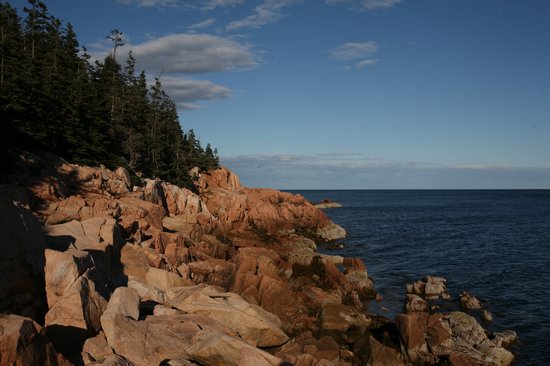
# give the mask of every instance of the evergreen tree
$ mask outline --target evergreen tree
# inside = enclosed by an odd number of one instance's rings
[[[130,51],[124,71],[125,85],[123,112],[123,124],[126,134],[122,147],[127,160],[128,166],[132,171],[136,171],[141,166],[142,162],[146,155],[145,148],[145,117],[148,113],[148,94],[146,78],[144,72],[141,72],[139,76],[135,77],[135,59]]]
[[[6,124],[4,131],[1,135],[5,139],[3,142],[11,141],[16,137],[19,124],[22,122],[24,109],[23,100],[25,90],[22,78],[23,72],[23,64],[21,61],[26,57],[23,53],[23,38],[19,16],[17,14],[16,10],[6,3],[0,3],[0,82],[0,117]],[[2,146],[6,146],[4,142]]]
[[[2,163],[8,161],[7,152],[21,150],[48,150],[68,160],[89,165],[104,164],[111,168],[121,165],[126,166],[131,172],[164,179],[170,182],[193,188],[189,170],[196,166],[205,171],[218,166],[217,150],[208,145],[203,149],[192,129],[184,134],[179,122],[176,106],[163,89],[159,78],[149,88],[144,71],[136,76],[136,60],[130,52],[123,68],[116,60],[117,49],[124,44],[121,32],[115,29],[107,38],[113,40],[113,52],[102,61],[90,62],[90,56],[84,48],[80,50],[76,35],[70,23],[64,26],[60,20],[50,15],[45,4],[39,0],[28,0],[28,7],[24,8],[25,17],[22,21],[13,7],[4,2],[0,3],[0,116],[5,123],[2,138]]]
[[[18,141],[22,146],[25,142],[19,132],[19,127],[24,121],[25,106],[24,103],[25,87],[22,78],[24,74],[23,65],[23,60],[26,56],[23,52],[23,35],[19,17],[15,9],[6,3],[2,2],[0,7],[0,115],[3,125],[3,130],[0,136],[0,168],[3,172],[10,168],[9,162],[13,159],[11,148],[12,141]]]
[[[23,122],[20,127],[22,132],[32,137],[35,141],[43,146],[47,144],[49,133],[48,114],[47,109],[49,109],[47,89],[47,83],[44,82],[46,56],[48,51],[47,36],[47,29],[50,19],[49,13],[45,4],[38,0],[29,0],[29,7],[25,7],[24,11],[27,15],[24,22],[24,35],[23,50],[26,56],[22,60],[24,68],[22,77],[24,81],[25,94],[24,103],[26,114]]]

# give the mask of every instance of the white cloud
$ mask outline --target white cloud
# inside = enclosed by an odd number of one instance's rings
[[[388,9],[396,5],[402,1],[400,0],[325,0],[325,5],[349,5],[353,9],[359,11],[373,11],[377,10]]]
[[[136,60],[136,69],[145,71],[150,78],[160,75],[162,84],[167,93],[176,103],[180,110],[185,110],[201,108],[196,102],[203,100],[215,100],[231,98],[232,94],[230,89],[207,80],[197,80],[181,77],[181,74],[190,74],[216,72],[247,68],[257,65],[256,57],[253,53],[250,45],[240,43],[232,39],[202,34],[175,34],[145,41],[140,44],[133,44],[129,42],[117,49],[117,58],[120,63],[124,63],[127,54],[131,49]],[[100,42],[93,45],[98,47],[99,51],[92,53],[92,59],[101,61],[111,50],[112,45],[104,42]]]
[[[363,59],[355,63],[355,68],[362,69],[367,66],[372,66],[378,63],[378,59],[365,58],[379,51],[377,43],[373,41],[368,42],[361,43],[353,42],[349,42],[342,45],[329,51],[329,57],[341,61],[349,61]],[[346,65],[346,70],[351,69],[350,65]]]
[[[372,66],[378,63],[378,59],[366,59],[355,64],[356,68],[361,69],[367,66]]]
[[[194,103],[200,100],[213,100],[230,98],[232,94],[230,89],[206,80],[199,80],[187,79],[171,76],[173,77],[162,77],[161,82],[164,89],[170,97],[171,99],[175,101],[179,109],[196,109],[201,107]]]
[[[161,69],[166,72],[198,73],[229,70],[239,68],[248,68],[257,65],[249,46],[238,43],[231,39],[203,34],[173,34],[143,43],[132,48],[140,66],[145,69]]]
[[[325,0],[325,4],[328,5],[334,5],[349,4],[353,2],[353,0]]]
[[[265,0],[264,2],[256,7],[251,15],[243,19],[231,22],[227,25],[226,30],[231,31],[243,28],[259,28],[264,25],[278,21],[283,15],[281,12],[284,8],[295,4],[299,2],[299,0]]]
[[[215,23],[215,19],[214,18],[210,18],[205,20],[194,24],[188,27],[188,29],[193,30],[206,28],[211,26]]]
[[[209,11],[221,7],[234,7],[243,4],[247,0],[116,0],[117,3],[142,7],[157,7],[162,8],[171,7],[175,7],[180,9],[193,10],[201,9],[205,11]]]
[[[366,57],[375,53],[378,49],[377,42],[372,41],[361,43],[349,42],[336,48],[329,51],[330,57],[334,59],[345,61],[353,60],[359,58]]]
[[[368,10],[372,10],[385,9],[390,8],[401,2],[401,0],[361,0],[360,5],[363,9]]]
[[[208,0],[204,6],[203,5],[203,10],[212,10],[218,7],[228,7],[232,6],[232,7],[243,4],[246,0]]]
[[[175,34],[149,40],[137,45],[128,43],[117,50],[117,56],[124,58],[131,49],[137,61],[137,69],[142,69],[148,72],[157,73],[202,73],[223,71],[235,69],[249,68],[257,65],[256,58],[251,49],[250,45],[239,43],[229,38],[200,34]],[[111,51],[107,48],[92,55],[94,59],[102,59]]]
[[[175,0],[115,0],[119,3],[126,5],[135,5],[141,7],[165,7],[174,5],[178,2]]]

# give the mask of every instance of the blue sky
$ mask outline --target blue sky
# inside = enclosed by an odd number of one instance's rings
[[[119,55],[132,48],[141,66],[151,78],[159,75],[169,94],[178,102],[183,129],[193,128],[203,143],[209,142],[219,150],[222,162],[237,173],[246,185],[294,189],[319,188],[550,188],[550,2],[543,0],[324,0],[196,0],[45,0],[52,14],[73,25],[82,44],[99,59],[111,49],[104,37],[115,27],[124,32],[126,44]],[[23,0],[11,3],[22,8]]]

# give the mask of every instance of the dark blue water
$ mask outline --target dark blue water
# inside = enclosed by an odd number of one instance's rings
[[[550,359],[550,190],[416,190],[406,191],[355,190],[351,191],[296,191],[312,202],[327,198],[340,202],[344,207],[325,211],[333,221],[345,228],[348,233],[344,248],[330,253],[363,258],[374,281],[376,289],[385,299],[377,305],[380,313],[390,317],[401,311],[405,294],[405,285],[429,274],[443,276],[448,280],[447,287],[455,300],[461,291],[467,290],[475,295],[493,315],[494,322],[482,325],[491,331],[513,329],[519,334],[520,342],[511,350],[518,356],[515,365],[546,365]]]

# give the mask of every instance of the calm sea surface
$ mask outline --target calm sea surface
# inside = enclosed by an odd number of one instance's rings
[[[444,276],[448,281],[447,287],[455,300],[462,291],[468,291],[475,295],[493,315],[494,322],[482,325],[492,331],[512,329],[518,333],[521,342],[511,349],[518,356],[515,365],[546,365],[550,363],[550,190],[374,190],[292,191],[301,194],[311,202],[328,198],[341,203],[344,207],[325,211],[333,221],[345,228],[348,233],[344,248],[329,252],[335,254],[360,257],[364,260],[377,290],[385,298],[381,303],[372,305],[374,310],[391,318],[402,309],[406,284],[428,275]]]

